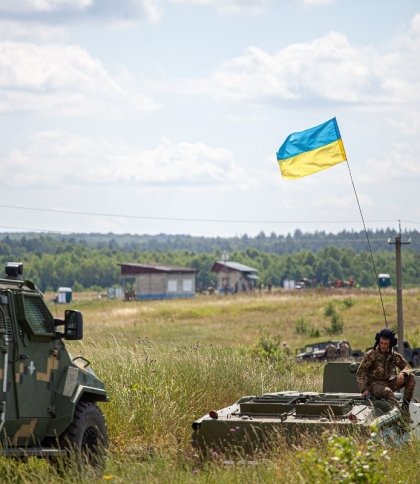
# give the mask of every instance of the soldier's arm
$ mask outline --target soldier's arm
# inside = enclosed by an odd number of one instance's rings
[[[368,375],[371,364],[371,362],[370,353],[367,353],[361,362],[357,371],[356,376],[357,382],[361,392],[362,393],[367,390]]]
[[[399,353],[395,353],[397,354],[394,354],[396,368],[397,366],[398,368],[402,374],[410,375],[412,370],[410,366],[404,358]]]

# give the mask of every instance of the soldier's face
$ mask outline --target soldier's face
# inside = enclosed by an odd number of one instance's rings
[[[384,353],[388,351],[390,344],[390,339],[385,338],[381,337],[379,343],[380,351]]]

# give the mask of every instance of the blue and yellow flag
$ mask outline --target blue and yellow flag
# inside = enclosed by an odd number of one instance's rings
[[[290,179],[300,178],[317,172],[333,166],[346,160],[346,154],[337,123],[335,117],[320,125],[304,131],[290,134],[282,145],[277,153],[277,158],[283,178]]]

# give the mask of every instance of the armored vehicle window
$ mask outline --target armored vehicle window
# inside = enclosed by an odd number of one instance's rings
[[[44,303],[39,297],[35,296],[24,295],[23,299],[24,305],[25,318],[29,324],[31,328],[35,334],[50,334],[54,333],[54,322],[52,317]]]

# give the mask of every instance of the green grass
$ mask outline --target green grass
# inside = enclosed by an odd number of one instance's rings
[[[125,302],[94,298],[76,301],[71,307],[83,310],[85,324],[85,340],[67,344],[73,355],[82,354],[90,360],[95,371],[104,381],[111,401],[100,405],[107,421],[110,443],[110,453],[104,478],[113,482],[192,482],[197,483],[236,482],[326,482],[338,447],[328,447],[327,442],[306,441],[292,448],[284,444],[269,455],[261,455],[252,463],[240,462],[227,466],[217,459],[203,463],[197,457],[190,443],[192,422],[212,409],[219,409],[232,403],[242,396],[282,390],[320,391],[322,384],[321,380],[322,366],[295,364],[293,356],[277,358],[275,352],[262,359],[257,343],[262,336],[269,342],[287,341],[293,350],[316,340],[329,339],[324,329],[330,322],[324,315],[325,309],[331,300],[344,322],[343,336],[355,347],[364,348],[372,344],[373,336],[384,324],[377,295],[373,292],[304,292],[232,297],[199,297],[193,300],[171,301]],[[381,475],[381,481],[368,480],[350,481],[340,475],[333,478],[345,482],[418,482],[418,458],[420,446],[417,440],[400,449],[388,449],[389,460],[382,456],[383,447],[374,448],[371,475]],[[26,463],[0,459],[0,481],[15,482],[92,482],[92,476],[79,477],[73,469],[61,476],[47,463],[33,459]],[[416,328],[420,297],[420,291],[409,291],[404,298],[405,329],[408,335],[419,336]],[[366,456],[365,442],[347,443],[343,475],[354,465],[354,457]],[[302,318],[312,328],[318,328],[322,336],[315,338],[297,332],[296,327]],[[384,301],[391,320],[395,321],[394,295],[390,292],[385,295]],[[52,311],[59,314],[68,307],[59,306]]]

